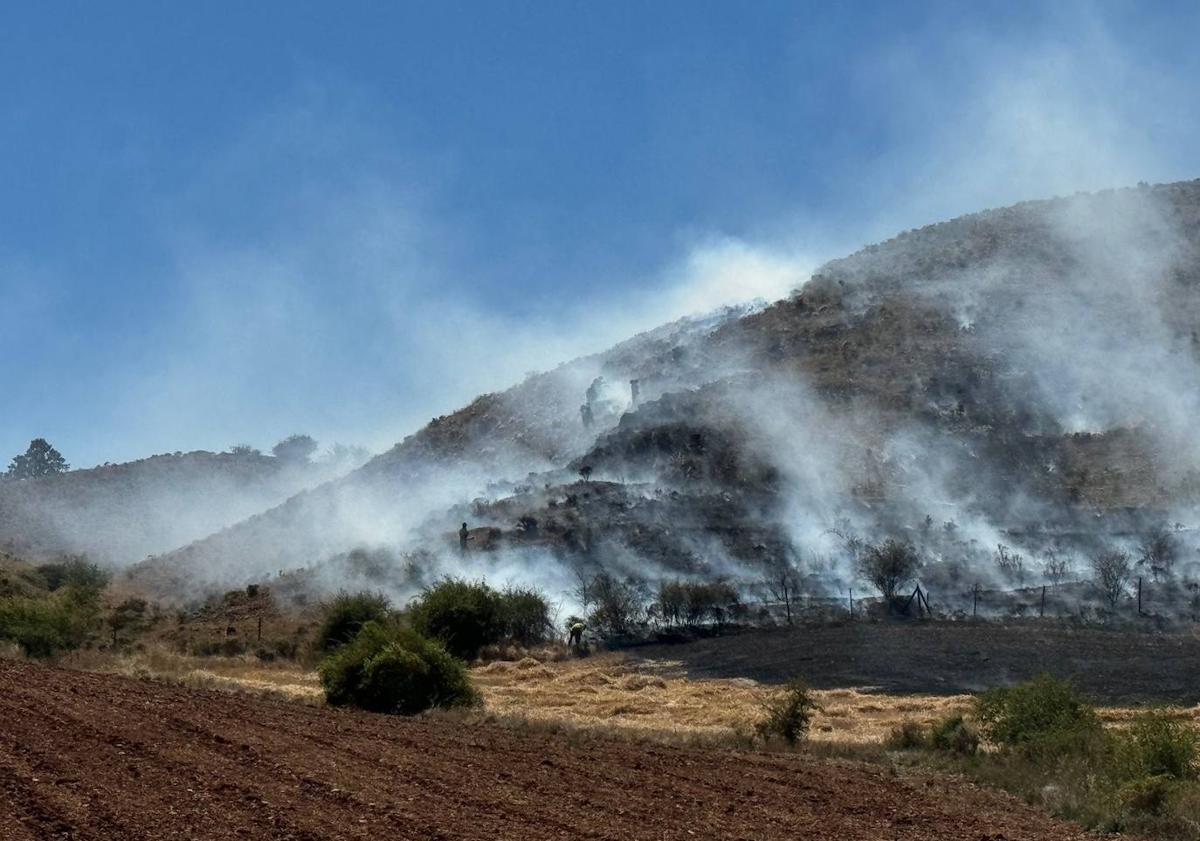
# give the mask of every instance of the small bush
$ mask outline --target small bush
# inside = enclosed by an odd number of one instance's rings
[[[1177,787],[1177,781],[1167,776],[1156,775],[1137,779],[1126,783],[1118,789],[1116,799],[1122,811],[1131,815],[1156,815],[1161,814]]]
[[[364,625],[372,621],[385,621],[390,613],[389,600],[382,594],[364,592],[354,593],[340,592],[325,609],[325,617],[316,635],[314,645],[319,652],[329,653],[354,639]]]
[[[445,578],[422,592],[409,606],[409,617],[413,627],[418,633],[441,641],[453,656],[466,660],[474,659],[485,645],[497,642],[502,638],[504,630],[501,602],[498,594],[484,582],[471,582],[459,579]]]
[[[757,725],[757,731],[764,741],[776,736],[780,737],[789,745],[793,746],[806,737],[813,713],[821,710],[806,683],[799,680],[792,680],[782,693],[764,702],[763,707],[764,717]]]
[[[885,746],[891,750],[916,750],[923,749],[929,746],[930,738],[926,728],[914,721],[906,721],[891,730],[885,742]]]
[[[440,643],[422,636],[413,630],[369,621],[353,640],[322,661],[318,669],[328,703],[337,706],[353,706],[370,711],[410,715],[436,706],[447,707],[476,703],[478,697],[468,682],[465,665],[452,657]]]
[[[936,724],[931,731],[929,738],[930,746],[935,749],[970,756],[978,752],[980,741],[979,732],[960,715],[955,715],[946,718]]]
[[[1043,675],[1008,688],[991,689],[976,699],[975,716],[980,723],[983,735],[992,743],[1004,748],[1017,749],[1028,754],[1051,756],[1086,751],[1101,733],[1101,726],[1093,708],[1075,689],[1071,683]]]

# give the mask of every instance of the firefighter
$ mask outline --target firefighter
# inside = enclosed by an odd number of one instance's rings
[[[585,624],[581,621],[577,621],[570,626],[569,631],[569,645],[573,648],[579,648],[582,644],[583,634],[585,630]]]
[[[469,533],[467,522],[463,522],[458,532],[459,540],[460,553],[465,555],[468,547],[468,542],[473,538]]]

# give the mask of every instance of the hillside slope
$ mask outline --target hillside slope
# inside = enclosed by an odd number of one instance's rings
[[[21,481],[0,479],[0,549],[31,559],[46,559],[66,554],[86,554],[99,562],[125,565],[206,535],[279,503],[306,487],[329,479],[330,471],[322,466],[291,464],[261,454],[193,453],[160,455],[134,462],[70,471],[63,474]]]
[[[1190,518],[1197,495],[1200,455],[1190,430],[1200,404],[1200,180],[1025,203],[911,231],[823,267],[787,301],[703,322],[680,322],[491,395],[431,424],[353,474],[139,568],[135,576],[164,593],[310,566],[358,546],[390,546],[427,566],[457,568],[451,533],[462,519],[489,530],[471,549],[488,548],[491,567],[510,570],[583,563],[651,575],[661,571],[729,574],[786,551],[814,555],[831,586],[850,576],[840,541],[850,533],[870,539],[896,533],[919,542],[935,560],[984,558],[1000,542],[1016,542],[1029,552],[1081,552],[1110,539],[1134,542],[1140,531]],[[585,464],[607,483],[570,484]],[[325,586],[338,586],[346,570],[325,569]],[[536,533],[516,523],[522,515],[539,523]],[[585,428],[580,411],[591,406],[593,425]],[[640,394],[633,406],[629,383],[636,378]]]

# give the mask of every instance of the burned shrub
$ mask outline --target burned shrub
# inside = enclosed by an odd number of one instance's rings
[[[704,582],[686,582],[675,580],[661,583],[653,607],[667,625],[683,625],[694,627],[709,621],[719,625],[741,612],[741,601],[737,590],[726,581]]]
[[[994,558],[997,568],[1007,581],[1020,587],[1024,587],[1025,577],[1025,568],[1024,557],[1019,553],[1012,551],[1003,544],[998,544]]]
[[[1052,583],[1055,588],[1059,587],[1071,574],[1071,561],[1067,558],[1050,549],[1046,554],[1043,563],[1043,572],[1046,578]]]
[[[899,589],[913,578],[921,566],[921,560],[915,548],[911,544],[893,539],[887,539],[884,543],[866,547],[859,558],[859,571],[862,576],[877,588],[889,604],[894,600]]]
[[[1115,609],[1126,591],[1132,570],[1128,553],[1113,549],[1102,552],[1093,558],[1092,563],[1096,583],[1110,607]]]
[[[1145,536],[1139,548],[1139,554],[1138,565],[1148,569],[1152,577],[1156,581],[1170,577],[1178,554],[1178,547],[1173,536],[1165,528],[1156,528]]]
[[[581,603],[588,608],[588,625],[603,635],[612,637],[630,634],[644,618],[649,599],[646,586],[643,582],[630,578],[623,580],[604,572],[582,579],[577,594]]]
[[[784,557],[776,557],[767,561],[763,576],[763,586],[768,596],[778,603],[784,605],[786,620],[790,626],[793,622],[793,611],[801,594],[802,584],[802,571],[796,563]]]

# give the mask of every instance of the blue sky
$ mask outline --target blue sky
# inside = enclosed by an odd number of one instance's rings
[[[0,353],[0,454],[6,457],[45,435],[77,466],[246,441],[264,447],[293,431],[380,449],[475,395],[674,317],[738,298],[781,295],[821,261],[905,229],[972,210],[1081,189],[1197,177],[1200,7],[1193,3],[350,3],[64,3],[10,4],[0,34]]]

